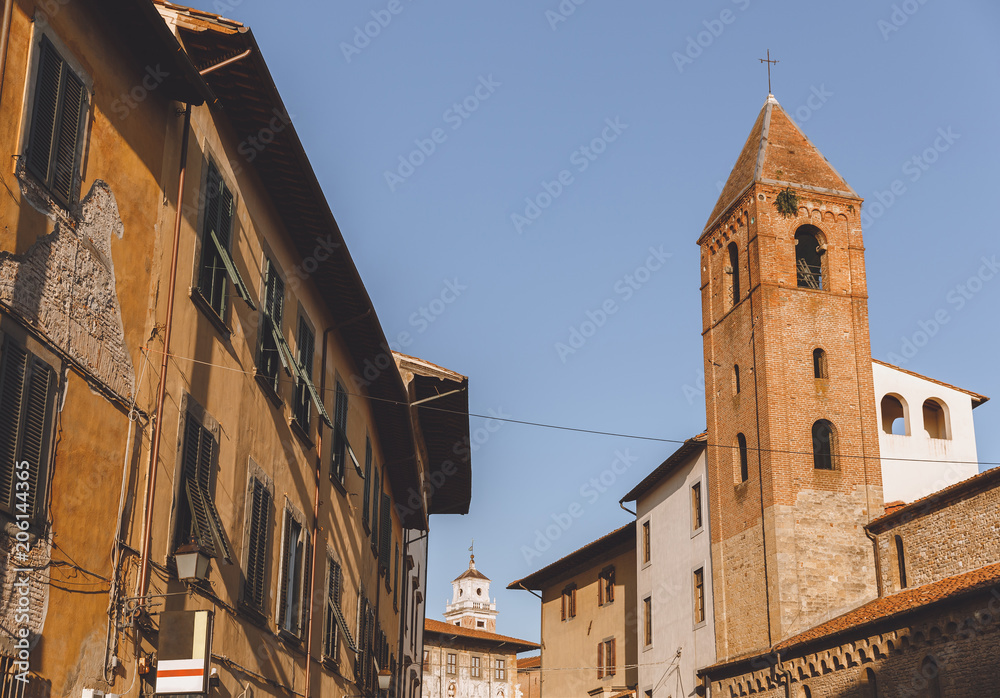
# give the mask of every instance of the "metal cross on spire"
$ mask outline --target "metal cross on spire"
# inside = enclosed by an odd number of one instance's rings
[[[768,87],[769,95],[772,94],[771,85],[771,64],[775,64],[780,61],[770,59],[769,50],[768,48],[767,53],[767,59],[758,59],[763,63],[767,63],[768,77]]]

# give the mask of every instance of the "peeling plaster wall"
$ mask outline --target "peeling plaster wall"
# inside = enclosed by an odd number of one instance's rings
[[[126,399],[132,398],[135,380],[134,369],[126,347],[111,251],[111,237],[123,238],[124,229],[115,197],[107,183],[98,179],[70,218],[62,213],[27,176],[19,178],[24,199],[56,223],[54,230],[38,239],[22,256],[0,251],[0,302],[45,336],[52,344],[88,370],[115,394]]]

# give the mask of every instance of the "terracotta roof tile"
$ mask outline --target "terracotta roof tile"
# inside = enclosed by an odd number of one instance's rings
[[[526,669],[541,668],[541,659],[540,655],[532,655],[530,656],[516,659],[517,663],[516,665],[518,670]]]
[[[932,378],[928,377],[886,362],[872,358],[872,362],[914,377],[931,382],[956,391],[968,394],[972,399],[973,408],[977,407],[989,401],[990,397]]]
[[[500,644],[506,644],[522,648],[513,650],[516,652],[520,652],[540,649],[540,645],[529,641],[480,630],[453,625],[445,622],[432,619],[425,619],[425,633],[436,633],[442,635],[447,635],[465,637],[472,639]]]
[[[707,444],[707,432],[703,432],[685,441],[680,447],[621,499],[621,503],[635,501],[662,480],[691,455],[705,448]]]

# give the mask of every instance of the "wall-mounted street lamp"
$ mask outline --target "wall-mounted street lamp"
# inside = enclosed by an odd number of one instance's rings
[[[207,552],[193,539],[191,542],[182,546],[175,551],[175,561],[179,580],[188,582],[206,579],[211,558]]]

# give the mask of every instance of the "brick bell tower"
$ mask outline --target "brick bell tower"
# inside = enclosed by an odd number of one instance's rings
[[[708,427],[712,546],[717,651],[720,659],[766,648],[877,596],[872,545],[862,527],[884,511],[869,336],[866,279],[860,215],[862,201],[769,95],[699,240]]]

